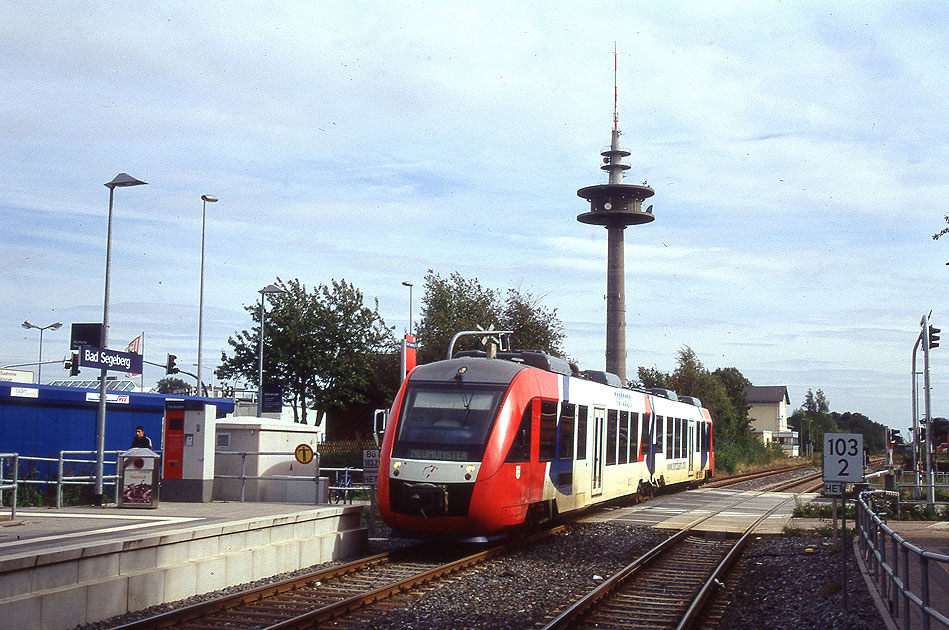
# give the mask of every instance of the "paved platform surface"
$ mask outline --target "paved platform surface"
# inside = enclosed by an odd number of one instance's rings
[[[713,488],[700,489],[659,496],[638,505],[615,508],[585,519],[591,522],[618,521],[666,529],[678,529],[723,508],[724,512],[699,525],[698,530],[734,534],[743,532],[745,528],[770,509],[777,506],[777,510],[761,523],[756,531],[760,533],[777,534],[790,522],[795,504],[793,493],[764,493]],[[815,495],[804,495],[802,500],[807,501]]]
[[[275,517],[341,506],[302,504],[219,502],[205,503],[163,502],[156,509],[81,506],[58,508],[18,508],[16,521],[0,521],[0,559],[10,555],[28,552],[40,553],[61,547],[143,537],[163,531],[177,530],[186,527],[210,525],[263,517]]]

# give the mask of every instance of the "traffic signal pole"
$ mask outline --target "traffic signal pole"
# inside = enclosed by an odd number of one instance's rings
[[[927,427],[924,445],[925,451],[928,493],[928,503],[934,508],[934,477],[932,465],[932,427],[929,353],[930,349],[938,346],[940,328],[936,329],[930,326],[928,314],[924,314],[921,321],[924,357],[924,416]]]
[[[914,498],[919,500],[919,488],[921,479],[920,474],[920,424],[918,416],[918,394],[917,377],[919,373],[916,368],[917,364],[917,351],[920,346],[923,336],[922,330],[917,337],[913,348],[912,357],[912,369],[911,373],[912,381],[912,421],[913,443],[912,447],[913,457],[914,491]]]

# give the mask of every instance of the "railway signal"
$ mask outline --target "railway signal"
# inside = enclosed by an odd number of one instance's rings
[[[928,328],[929,339],[928,346],[930,350],[939,346],[940,335],[941,329],[935,327],[931,325]]]

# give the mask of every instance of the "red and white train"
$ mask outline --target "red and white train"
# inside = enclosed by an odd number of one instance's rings
[[[460,353],[452,359],[419,366],[405,380],[393,404],[382,445],[378,493],[380,510],[385,521],[397,533],[475,539],[492,537],[591,505],[636,494],[647,495],[663,485],[697,483],[711,477],[713,469],[712,418],[697,399],[677,396],[665,390],[647,391],[623,388],[615,374],[589,371],[577,374],[565,360],[537,352],[518,351],[487,358],[480,352]]]

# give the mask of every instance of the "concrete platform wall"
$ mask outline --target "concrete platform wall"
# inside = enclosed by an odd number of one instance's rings
[[[89,545],[70,545],[42,554],[20,554],[0,559],[0,619],[3,627],[60,630],[161,604],[337,559],[366,549],[367,531],[360,527],[361,506],[327,508],[274,517],[270,516],[146,535],[142,538]]]

